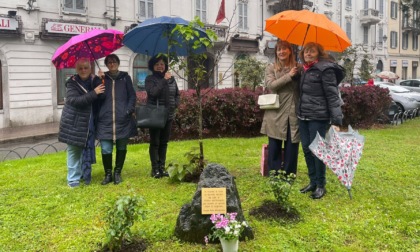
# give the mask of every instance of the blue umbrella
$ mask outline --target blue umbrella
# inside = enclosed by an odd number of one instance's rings
[[[188,56],[189,52],[188,49],[194,41],[190,41],[189,44],[185,44],[180,35],[176,33],[172,35],[171,39],[175,41],[174,45],[169,46],[169,37],[176,25],[183,25],[188,26],[189,22],[179,17],[174,17],[163,16],[146,20],[128,32],[124,35],[123,44],[129,48],[134,52],[151,56],[161,53],[175,54],[179,56]],[[208,38],[206,32],[200,28],[196,28],[202,38]],[[193,53],[201,53],[206,51],[206,47],[203,46],[197,49],[191,51]]]

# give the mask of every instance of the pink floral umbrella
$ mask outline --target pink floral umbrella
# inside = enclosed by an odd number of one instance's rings
[[[74,36],[64,44],[57,49],[52,58],[52,61],[56,68],[60,69],[65,68],[72,68],[78,59],[83,58],[87,58],[91,61],[95,61],[98,66],[96,59],[104,57],[110,54],[123,46],[122,40],[124,35],[121,31],[109,29],[105,30],[95,29],[88,32]]]
[[[349,125],[348,132],[337,132],[331,127],[327,134],[325,140],[318,134],[309,147],[314,155],[324,162],[337,176],[343,185],[347,188],[350,198],[352,198],[350,191],[357,166],[361,156],[364,144],[364,137],[354,130]]]

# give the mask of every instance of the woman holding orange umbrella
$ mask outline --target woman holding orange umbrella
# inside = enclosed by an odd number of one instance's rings
[[[344,74],[337,64],[328,59],[328,56],[321,45],[313,42],[305,44],[299,56],[303,63],[303,69],[299,86],[299,100],[296,109],[296,113],[299,120],[299,127],[303,152],[308,170],[308,174],[310,181],[308,185],[300,190],[301,193],[312,192],[311,198],[316,199],[322,198],[326,192],[325,186],[326,182],[326,166],[321,160],[314,156],[309,148],[309,146],[315,138],[317,133],[324,138],[328,127],[332,125],[338,132],[342,123],[341,101],[339,97],[338,85],[344,76]]]

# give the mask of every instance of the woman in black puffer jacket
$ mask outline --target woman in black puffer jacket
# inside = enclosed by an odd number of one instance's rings
[[[334,62],[330,61],[322,46],[312,42],[305,45],[299,56],[304,63],[299,88],[299,100],[296,109],[296,113],[299,120],[299,126],[301,141],[310,180],[309,184],[300,190],[303,193],[312,192],[311,197],[314,199],[322,198],[326,192],[325,186],[326,182],[325,173],[326,175],[326,167],[324,163],[311,153],[309,146],[316,136],[317,132],[324,138],[330,123],[338,132],[342,122],[341,100],[339,97],[338,83],[342,80],[337,78],[336,73],[342,70]]]
[[[100,80],[97,76],[91,75],[91,65],[89,59],[83,58],[77,61],[75,65],[77,74],[68,79],[66,83],[66,101],[62,112],[58,137],[59,141],[67,144],[67,162],[68,172],[67,179],[69,187],[78,187],[82,176],[86,184],[89,184],[91,180],[91,164],[95,162],[95,122],[97,102],[98,98],[104,91],[104,85],[102,85]]]
[[[147,76],[145,83],[145,87],[147,94],[147,103],[154,105],[158,103],[168,108],[169,114],[165,127],[163,129],[153,128],[149,128],[150,138],[149,153],[152,167],[151,176],[155,178],[167,177],[169,175],[165,170],[166,155],[168,143],[170,136],[172,123],[175,116],[175,111],[179,103],[179,92],[177,84],[174,78],[168,70],[168,61],[166,57],[161,55],[161,56],[156,55],[149,60],[148,65],[149,70],[152,71],[152,75]]]
[[[136,95],[131,78],[127,72],[119,71],[120,60],[118,56],[114,54],[110,54],[105,59],[105,64],[110,71],[98,74],[105,79],[105,86],[106,90],[104,94],[101,98],[97,127],[97,137],[100,141],[103,165],[104,165],[105,177],[101,184],[105,185],[113,181],[115,185],[122,182],[121,173],[125,161],[127,150],[128,139],[137,135],[136,123],[133,114],[135,110],[136,99]],[[112,155],[114,142],[116,146],[116,156],[114,173],[112,177]]]

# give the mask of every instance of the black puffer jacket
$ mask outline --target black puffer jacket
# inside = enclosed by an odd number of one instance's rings
[[[147,76],[145,82],[145,87],[147,94],[147,103],[149,104],[156,105],[159,100],[159,105],[163,105],[168,108],[169,115],[168,120],[174,119],[175,115],[175,111],[179,104],[179,96],[180,96],[178,87],[176,82],[173,77],[168,80],[164,79],[164,73],[154,73],[154,74]]]
[[[98,117],[96,139],[113,140],[132,137],[137,135],[136,123],[132,113],[135,111],[136,95],[131,78],[127,72],[120,71],[115,80],[110,76],[108,71],[105,74],[105,93],[100,96],[100,108]]]
[[[89,120],[94,114],[92,113],[93,107],[97,105],[96,103],[98,96],[93,89],[102,82],[96,76],[91,79],[92,91],[86,92],[76,80],[76,74],[66,82],[66,102],[63,109],[61,117],[58,138],[59,141],[64,143],[81,147],[85,147],[88,135],[89,125]]]
[[[339,70],[336,64],[327,60],[321,60],[307,70],[302,73],[299,88],[299,101],[296,109],[296,113],[299,118],[305,120],[330,120],[330,123],[334,125],[341,125],[343,116],[342,117],[341,102],[338,92],[338,85],[335,71]]]

